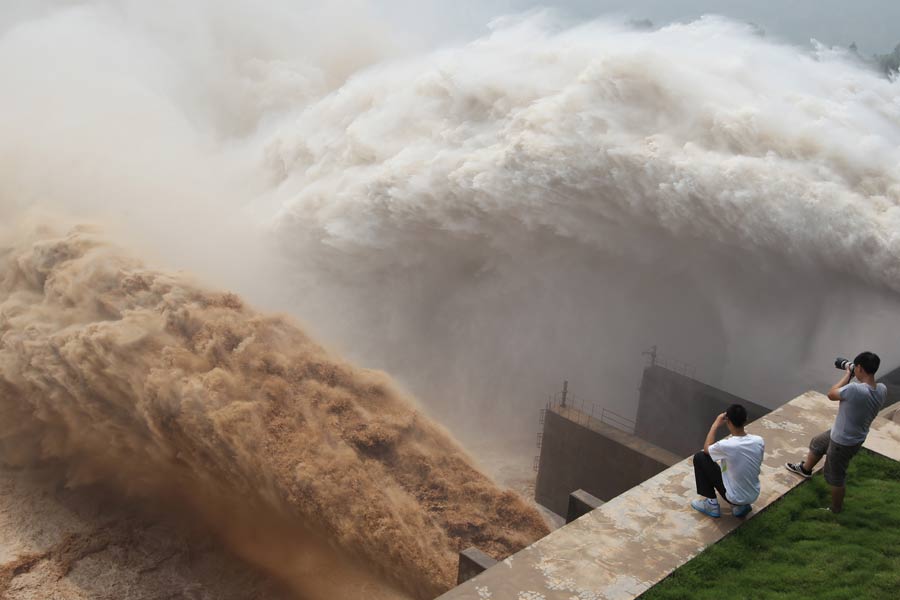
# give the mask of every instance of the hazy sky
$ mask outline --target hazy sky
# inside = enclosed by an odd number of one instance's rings
[[[553,7],[578,18],[607,14],[623,15],[635,19],[649,18],[658,25],[675,20],[689,20],[704,14],[715,13],[755,23],[764,29],[769,36],[808,46],[812,37],[825,44],[846,46],[855,41],[864,53],[886,53],[900,42],[900,2],[893,0],[762,0],[477,0],[457,0],[453,2],[430,3],[417,0],[383,0],[374,3],[412,27],[421,27],[423,34],[464,36],[480,30],[491,17],[534,7]]]
[[[657,25],[679,20],[692,20],[704,14],[718,14],[754,23],[764,29],[769,37],[808,47],[811,37],[827,45],[846,46],[855,41],[864,54],[890,52],[900,41],[900,0],[558,0],[334,0],[328,9],[336,14],[346,10],[350,13],[371,12],[387,18],[426,46],[471,38],[485,31],[487,25],[494,17],[540,7],[551,7],[578,20],[607,14],[630,19],[650,19]],[[141,0],[0,0],[0,31],[23,16],[38,14],[48,7],[70,6],[89,3],[130,4]],[[260,10],[265,10],[267,0],[259,2]],[[172,4],[174,0],[159,0],[163,5]],[[304,11],[304,3],[298,2],[298,11]]]

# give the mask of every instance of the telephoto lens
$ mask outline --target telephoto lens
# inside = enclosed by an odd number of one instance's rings
[[[846,359],[847,358],[837,357],[834,363],[835,368],[842,370],[850,369],[852,371],[854,367],[853,363]]]

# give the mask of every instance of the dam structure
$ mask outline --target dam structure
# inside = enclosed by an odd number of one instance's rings
[[[542,413],[542,430],[535,488],[535,501],[563,518],[568,514],[569,493],[580,489],[603,501],[607,501],[674,465],[698,450],[712,421],[731,404],[740,403],[746,408],[750,422],[768,413],[769,409],[699,381],[689,370],[677,370],[670,364],[660,364],[653,350],[650,361],[643,371],[636,417],[634,421],[605,409],[560,399],[549,403]]]
[[[686,458],[582,516],[441,596],[439,600],[517,600],[526,599],[553,600],[590,599],[628,600],[639,596],[709,546],[717,542],[741,525],[742,520],[726,514],[720,519],[708,519],[690,508],[689,503],[695,496],[691,458]],[[810,437],[830,427],[836,412],[836,405],[819,392],[807,392],[747,425],[747,432],[763,436],[766,442],[766,453],[761,473],[762,493],[747,518],[754,518],[774,502],[804,481],[783,469],[785,462],[805,455]],[[888,407],[873,422],[865,447],[892,460],[900,460],[900,424],[889,418],[896,416],[896,407]]]

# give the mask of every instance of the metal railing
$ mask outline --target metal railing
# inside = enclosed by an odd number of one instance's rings
[[[660,366],[666,369],[696,380],[696,366],[686,362],[666,356],[662,356],[658,351],[658,347],[654,344],[648,351],[642,352],[642,355],[648,357],[648,362],[647,366]]]
[[[594,428],[598,422],[615,428],[628,434],[634,435],[636,422],[607,408],[569,393],[567,383],[563,389],[563,393],[548,395],[546,407],[539,410],[539,423],[542,428],[546,419],[547,411],[552,410],[559,413],[571,421],[588,428]],[[543,443],[543,432],[537,432],[535,446],[540,451]],[[539,471],[540,459],[540,454],[533,457],[533,471]]]
[[[636,422],[605,407],[576,396],[570,393],[564,406],[560,400],[552,398],[548,401],[546,408],[541,410],[540,421],[542,425],[546,417],[546,410],[553,410],[562,414],[571,421],[583,426],[590,427],[592,423],[598,421],[630,434],[634,434]]]
[[[633,434],[636,427],[636,422],[633,420],[622,416],[606,408],[601,408],[600,417],[601,422],[617,427],[629,433]]]
[[[636,428],[636,421],[621,415],[603,406],[599,406],[593,402],[587,402],[569,391],[568,381],[564,381],[561,392],[548,395],[546,407],[540,410],[539,417],[539,425],[543,428],[548,410],[554,410],[577,424],[590,428],[597,422],[610,426],[629,434],[634,435]],[[687,362],[660,355],[655,344],[641,355],[648,357],[648,367],[659,366],[692,379],[696,379],[696,366]],[[540,455],[536,455],[533,462],[533,469],[538,472],[540,460]],[[542,446],[542,433],[538,433],[536,439],[536,446],[539,451]]]

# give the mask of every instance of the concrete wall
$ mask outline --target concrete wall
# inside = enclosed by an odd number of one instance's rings
[[[539,467],[535,491],[535,501],[564,518],[567,513],[569,493],[582,489],[602,500],[607,501],[678,462],[678,457],[579,412],[574,409],[557,408],[548,410],[545,415]]]
[[[770,412],[769,409],[657,365],[644,369],[635,429],[635,435],[682,457],[691,455],[700,449],[711,424],[718,414],[725,411],[730,404],[740,403],[747,409],[749,421],[753,421]],[[727,433],[723,428],[718,437],[724,437]]]
[[[886,384],[887,389],[887,397],[885,407],[893,405],[900,401],[900,366],[892,371],[888,372],[877,378],[878,382]]]

